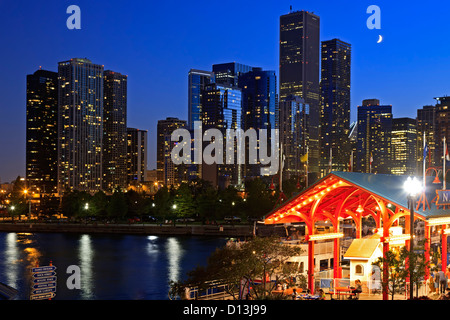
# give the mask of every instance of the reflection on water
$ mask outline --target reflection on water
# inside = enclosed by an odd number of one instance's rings
[[[0,281],[20,290],[18,299],[29,299],[31,283],[30,268],[39,265],[46,265],[51,261],[57,268],[57,289],[56,300],[131,299],[143,299],[164,300],[168,299],[168,285],[170,280],[179,280],[185,277],[187,271],[191,270],[200,264],[205,264],[209,255],[218,247],[225,244],[226,239],[211,239],[191,237],[168,237],[125,235],[92,235],[21,233],[0,233]],[[65,272],[70,265],[79,265],[81,274],[81,290],[69,290],[65,284],[70,275]]]
[[[180,272],[180,261],[183,254],[183,251],[177,238],[172,237],[167,240],[166,248],[166,252],[168,260],[168,275],[169,281],[175,281],[179,280]]]
[[[92,286],[93,280],[92,264],[94,253],[92,247],[90,235],[86,234],[81,235],[79,243],[79,256],[80,266],[79,264],[81,275],[81,286],[82,290],[81,295],[82,299],[88,300],[93,298]]]

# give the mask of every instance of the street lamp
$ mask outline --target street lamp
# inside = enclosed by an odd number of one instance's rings
[[[413,240],[414,232],[414,209],[417,197],[418,194],[422,192],[423,187],[419,180],[416,178],[407,177],[409,178],[404,182],[404,189],[407,194],[408,205],[410,212],[410,253],[412,253],[414,249],[414,244]],[[413,298],[413,268],[410,264],[409,268],[410,270],[410,300],[414,299]]]

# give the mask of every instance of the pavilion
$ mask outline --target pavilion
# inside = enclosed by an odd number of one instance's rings
[[[339,250],[339,239],[344,235],[339,230],[339,223],[344,219],[353,219],[356,229],[356,239],[362,238],[362,218],[372,216],[375,221],[378,232],[382,236],[378,239],[383,245],[383,255],[389,250],[389,242],[405,241],[405,245],[409,248],[410,236],[410,209],[408,205],[408,196],[404,188],[404,184],[408,176],[381,174],[372,174],[349,172],[332,172],[326,176],[275,208],[265,216],[265,224],[278,224],[302,222],[306,225],[306,239],[308,243],[308,286],[310,290],[314,291],[314,242],[333,238],[334,244],[333,273],[334,278],[341,278]],[[450,230],[446,228],[450,221],[450,211],[447,206],[438,201],[436,179],[434,184],[427,181],[434,177],[426,177],[427,187],[421,196],[414,212],[414,220],[423,220],[425,225],[425,257],[429,262],[430,256],[430,226],[440,226],[442,239],[442,269],[445,270],[447,266],[447,234]],[[334,233],[315,234],[315,223],[328,220],[333,226]],[[404,222],[405,233],[399,236],[390,234],[390,227],[399,226],[399,220],[404,217]],[[387,293],[383,293],[383,299],[387,297]],[[429,278],[429,269],[425,277]]]

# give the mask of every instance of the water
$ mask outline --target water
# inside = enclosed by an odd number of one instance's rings
[[[18,300],[28,300],[31,292],[31,267],[48,265],[51,261],[57,268],[57,290],[55,300],[136,300],[140,299],[157,300],[168,300],[169,280],[186,279],[186,273],[199,265],[205,265],[210,254],[218,247],[225,245],[226,238],[184,237],[169,237],[133,235],[108,235],[33,233],[0,233],[0,281],[19,290]],[[81,289],[68,290],[66,282],[70,275],[67,271],[69,265],[78,265],[81,273]]]

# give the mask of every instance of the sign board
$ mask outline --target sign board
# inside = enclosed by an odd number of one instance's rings
[[[33,290],[30,296],[30,300],[41,300],[54,298],[56,295],[56,281],[57,279],[55,269],[56,271],[56,267],[52,265],[48,266],[36,267],[31,269],[33,281],[31,286]]]
[[[53,292],[49,292],[47,293],[39,294],[35,294],[31,295],[30,300],[41,300],[54,298],[57,295]]]
[[[437,196],[436,204],[437,206],[450,205],[450,190],[436,190]]]

